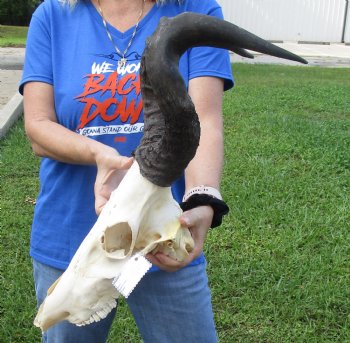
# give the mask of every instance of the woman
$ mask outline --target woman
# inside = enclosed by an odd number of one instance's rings
[[[20,89],[24,96],[25,128],[35,153],[42,158],[40,173],[40,190],[34,216],[31,240],[31,255],[33,259],[35,285],[38,304],[45,298],[47,290],[65,269],[109,197],[134,160],[130,157],[142,138],[143,118],[139,73],[141,56],[147,39],[155,30],[161,17],[171,17],[186,11],[222,17],[221,9],[215,0],[186,0],[179,3],[164,1],[160,4],[147,0],[65,0],[46,0],[33,15],[28,36],[24,71]],[[195,249],[187,260],[181,263],[161,253],[147,256],[155,267],[141,281],[127,300],[145,342],[217,342],[202,250],[206,235],[213,219],[213,209],[209,206],[200,206],[185,212],[179,220],[191,230],[195,243]],[[199,117],[201,128],[201,141],[195,157],[185,171],[185,177],[175,182],[172,188],[175,199],[180,202],[183,196],[202,184],[219,190],[223,153],[223,138],[221,108],[223,90],[233,86],[227,51],[211,48],[192,48],[181,57],[179,67]],[[114,314],[113,313],[104,320],[84,327],[78,327],[66,322],[55,325],[42,336],[45,342],[105,342]]]

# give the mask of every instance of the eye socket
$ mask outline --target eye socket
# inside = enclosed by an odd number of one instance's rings
[[[109,257],[116,258],[122,258],[126,256],[129,252],[131,247],[132,239],[132,232],[131,228],[127,222],[121,222],[107,228],[104,233],[100,240],[103,248],[107,253]]]

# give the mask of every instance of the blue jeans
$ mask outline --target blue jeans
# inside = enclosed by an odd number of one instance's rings
[[[213,317],[210,292],[204,263],[198,265],[185,268],[173,273],[159,271],[147,273],[140,282],[127,300],[128,305],[134,317],[140,333],[145,343],[181,343],[186,342],[197,343],[217,343],[217,337]],[[66,321],[56,324],[43,334],[43,342],[52,343],[99,343],[106,342],[109,330],[116,312],[114,310],[105,320],[82,327],[78,327]],[[40,305],[46,296],[47,290],[56,279],[62,274],[61,270],[45,265],[33,260],[35,288],[38,304]]]

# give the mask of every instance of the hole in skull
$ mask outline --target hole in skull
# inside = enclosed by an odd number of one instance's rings
[[[105,230],[104,239],[103,249],[108,253],[112,254],[115,252],[122,252],[126,255],[129,251],[131,246],[132,236],[132,232],[130,227],[127,222],[122,222],[109,227]],[[101,240],[102,243],[102,237]]]
[[[175,243],[171,240],[169,240],[165,242],[166,246],[170,248],[173,248],[174,244]]]
[[[144,232],[140,231],[138,234],[137,239],[135,246],[136,249],[138,250],[142,250],[146,247],[161,239],[162,236],[159,233],[155,232]]]
[[[191,253],[193,250],[193,246],[191,246],[188,242],[185,246],[186,251],[189,253]]]

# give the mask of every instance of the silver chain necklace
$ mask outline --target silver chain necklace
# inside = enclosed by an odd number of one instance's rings
[[[102,18],[103,23],[108,37],[114,47],[116,51],[121,57],[120,61],[118,61],[118,66],[119,68],[123,68],[126,66],[127,60],[125,56],[129,49],[137,32],[137,29],[144,11],[144,4],[146,0],[142,0],[142,7],[139,15],[133,32],[130,40],[126,48],[123,53],[121,52],[115,43],[113,38],[111,34],[108,29],[106,21],[100,4],[100,0],[97,0],[98,6],[99,11]]]

